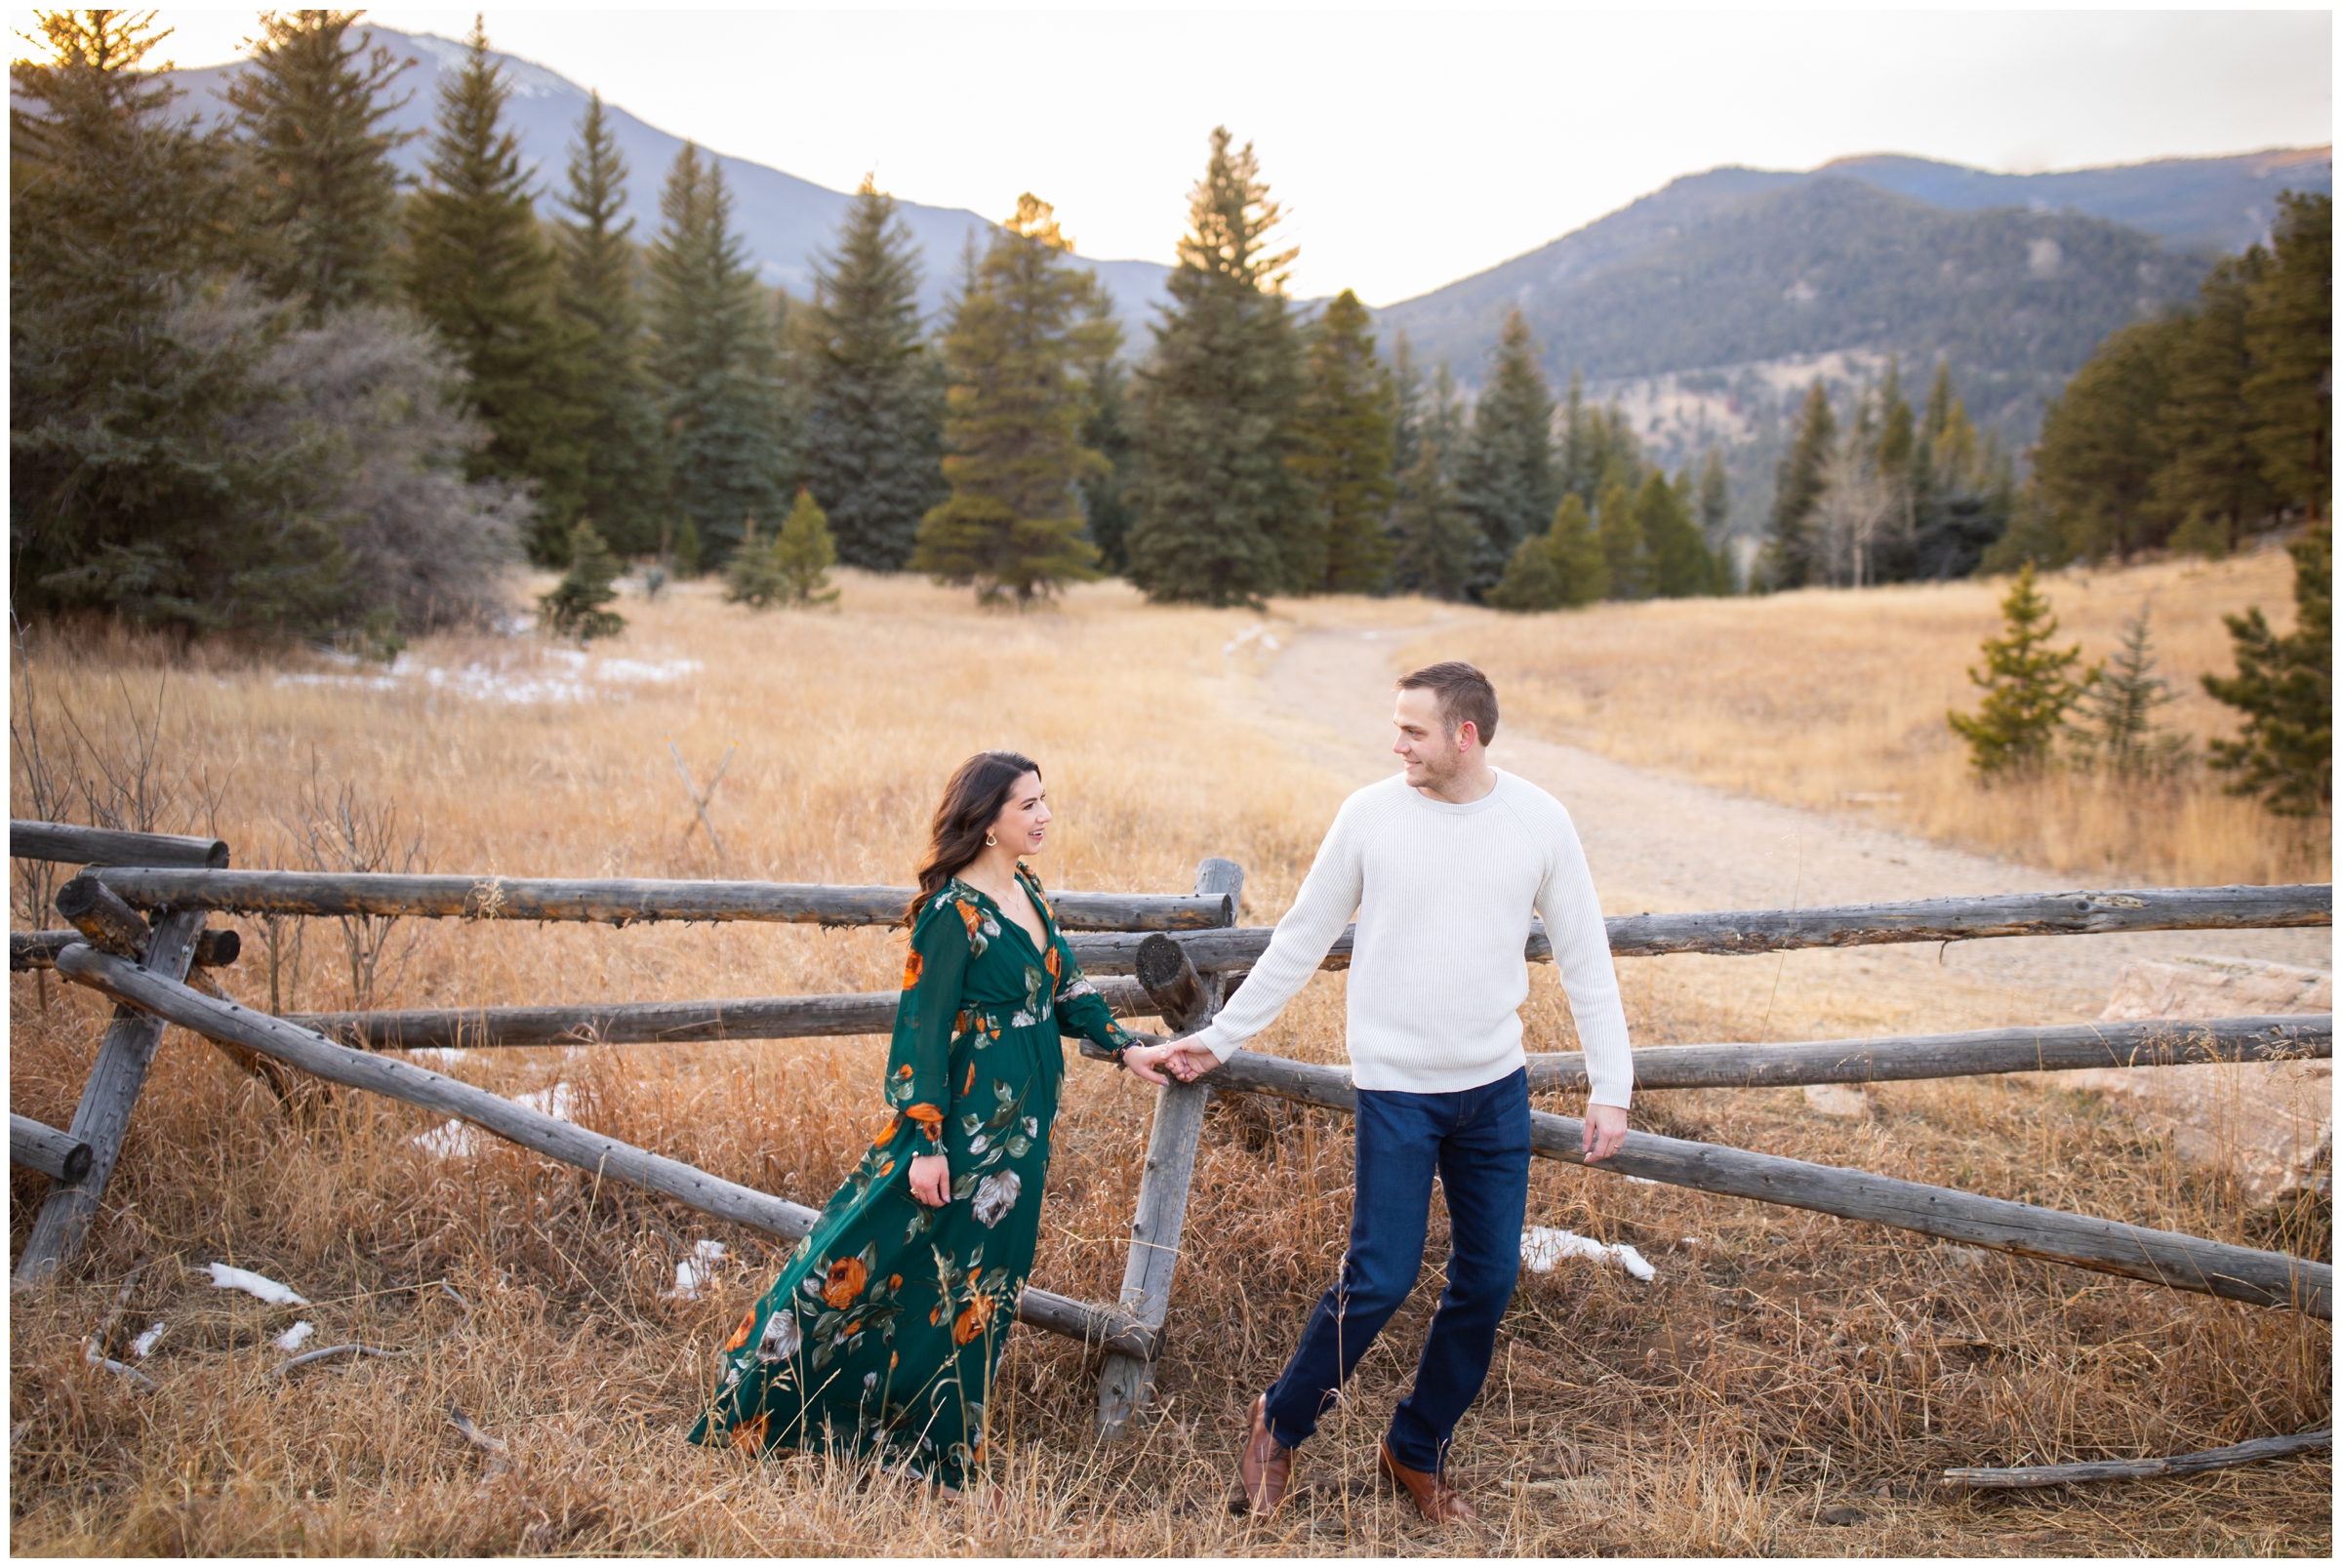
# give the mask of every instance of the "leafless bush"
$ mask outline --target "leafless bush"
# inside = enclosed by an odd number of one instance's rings
[[[351,783],[328,784],[313,757],[311,775],[297,793],[297,819],[280,823],[311,869],[361,872],[417,872],[427,864],[422,832],[409,836],[400,828],[395,802],[366,800]],[[339,917],[354,1010],[372,1009],[386,962],[394,988],[414,948],[416,937],[410,930],[393,943],[397,916],[360,915]],[[288,955],[298,967],[301,917],[265,916],[262,935],[269,951],[271,1011],[280,1010],[279,958]]]

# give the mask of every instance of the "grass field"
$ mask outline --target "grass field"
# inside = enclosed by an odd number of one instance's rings
[[[1163,1368],[1163,1418],[1127,1445],[1093,1444],[1094,1360],[1069,1343],[1020,1329],[1003,1360],[993,1466],[1006,1503],[972,1510],[809,1457],[764,1466],[676,1440],[712,1383],[715,1345],[779,1264],[779,1249],[489,1140],[448,1155],[421,1144],[427,1117],[350,1094],[286,1107],[195,1039],[169,1035],[83,1266],[12,1304],[11,1509],[19,1553],[1626,1553],[2320,1554],[2330,1551],[2330,1467],[2321,1460],[2074,1494],[1948,1495],[1927,1484],[1941,1467],[2178,1452],[2328,1420],[2331,1335],[2315,1321],[1539,1162],[1531,1219],[1635,1244],[1659,1267],[1651,1285],[1586,1262],[1523,1276],[1489,1389],[1458,1437],[1484,1516],[1476,1530],[1433,1530],[1371,1485],[1372,1440],[1404,1385],[1438,1285],[1439,1217],[1428,1275],[1301,1465],[1303,1503],[1267,1527],[1231,1517],[1224,1499],[1249,1398],[1272,1377],[1342,1249],[1352,1170],[1342,1118],[1239,1097],[1209,1115]],[[972,748],[1013,744],[1044,761],[1060,826],[1039,869],[1053,887],[1183,890],[1205,854],[1244,864],[1248,922],[1281,912],[1346,785],[1230,713],[1260,653],[1227,646],[1259,616],[1146,609],[1109,583],[1024,618],[986,614],[922,583],[846,575],[840,612],[754,617],[696,587],[626,604],[627,636],[581,660],[536,641],[431,641],[398,673],[102,637],[34,638],[18,659],[12,810],[88,820],[91,797],[163,830],[217,832],[246,865],[347,864],[351,836],[433,870],[907,882],[941,780]],[[2051,795],[2007,795],[1964,818],[1918,720],[1993,619],[1989,587],[1637,607],[1462,626],[1525,721],[1653,765],[1800,800],[1893,790],[1914,826],[2027,854],[2061,835]],[[2013,1079],[1884,1087],[1872,1122],[1819,1123],[1796,1092],[1644,1095],[1638,1125],[2330,1258],[2330,1208],[2248,1214],[2233,1189],[2098,1110]],[[223,978],[238,999],[295,1008],[745,995],[890,985],[900,940],[872,930],[393,927],[370,961],[329,921],[276,937],[246,921],[247,957]],[[506,1094],[556,1090],[579,1121],[764,1189],[817,1204],[844,1175],[876,1114],[877,1039],[469,1054],[447,1069]],[[1088,1301],[1114,1298],[1151,1099],[1125,1075],[1071,1065],[1034,1281]],[[2174,671],[2212,666],[2218,608],[2285,602],[2282,576],[2256,556],[2219,569],[2050,588],[2090,651],[2151,582]],[[57,1126],[69,1119],[103,1013],[84,993],[25,975],[11,979],[11,1106]],[[2139,874],[2209,882],[2322,873],[2316,843],[2284,844],[2240,807]],[[1622,968],[1633,1027],[1648,1038],[1742,1038],[1753,1022],[1645,963]],[[81,1345],[141,1259],[124,1326],[163,1323],[142,1393],[83,1363]],[[1262,1047],[1340,1062],[1341,976],[1316,980]],[[271,1377],[269,1341],[293,1322],[401,1352]],[[212,1260],[284,1279],[314,1305],[283,1309],[208,1286]],[[1745,706],[1796,671],[1801,747],[1791,757]],[[724,853],[696,830],[667,739],[702,780],[739,744],[710,810]],[[711,1233],[733,1249],[706,1294],[678,1300],[674,1266]],[[1568,1039],[1558,985],[1540,969],[1529,1009],[1541,1039]],[[20,1246],[46,1179],[14,1173],[11,1238]],[[1386,622],[1405,607],[1318,600],[1289,613]],[[499,1459],[468,1447],[446,1417],[452,1402],[510,1448]],[[2198,788],[2167,822],[2211,821],[2235,805]],[[1652,733],[1697,720],[1713,727],[1664,754]]]

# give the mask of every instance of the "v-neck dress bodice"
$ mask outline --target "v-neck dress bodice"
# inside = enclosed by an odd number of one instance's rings
[[[775,1282],[723,1347],[721,1381],[690,1437],[759,1452],[828,1444],[957,1485],[978,1459],[993,1366],[1036,1246],[1039,1207],[1065,1063],[1060,1034],[1077,1034],[1118,1051],[1132,1042],[1077,967],[1032,872],[1020,864],[1017,877],[1042,922],[1046,941],[1038,945],[985,893],[954,878],[926,902],[913,927],[884,1080],[887,1122]],[[908,1190],[910,1159],[938,1152],[950,1161],[949,1203],[929,1209]]]

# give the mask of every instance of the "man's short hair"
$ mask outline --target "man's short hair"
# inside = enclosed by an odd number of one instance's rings
[[[1481,746],[1492,743],[1498,724],[1498,704],[1491,682],[1474,665],[1460,662],[1443,662],[1413,671],[1396,681],[1399,690],[1424,689],[1433,692],[1440,717],[1448,735],[1455,735],[1464,721],[1474,723]]]

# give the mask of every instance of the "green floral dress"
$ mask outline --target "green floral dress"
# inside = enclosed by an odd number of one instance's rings
[[[927,903],[914,926],[884,1084],[889,1121],[772,1286],[729,1339],[719,1389],[690,1434],[693,1441],[760,1452],[827,1444],[956,1486],[981,1455],[991,1374],[1034,1254],[1049,1144],[1064,1069],[1061,1030],[1119,1051],[1133,1042],[1078,969],[1031,872],[1020,865],[1019,878],[1041,916],[1048,940],[1041,948],[985,894],[954,878]],[[908,1189],[910,1159],[931,1152],[949,1157],[950,1200],[939,1209],[920,1204]]]

